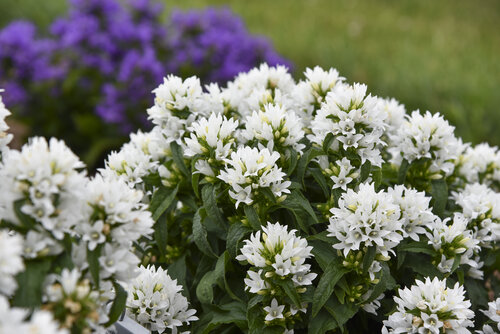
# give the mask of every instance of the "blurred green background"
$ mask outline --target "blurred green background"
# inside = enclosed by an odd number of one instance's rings
[[[308,66],[320,65],[325,68],[334,67],[350,82],[365,82],[373,94],[385,97],[394,97],[406,105],[409,111],[417,109],[443,113],[457,128],[458,133],[466,140],[475,143],[485,141],[500,146],[500,94],[498,90],[500,86],[500,0],[450,0],[432,1],[428,0],[370,1],[335,0],[254,0],[248,1],[206,0],[167,1],[166,12],[177,6],[184,9],[226,5],[242,16],[251,32],[263,34],[270,38],[278,51],[296,64],[296,78]],[[49,24],[55,16],[64,12],[66,8],[66,0],[0,0],[0,27],[14,19],[27,18],[43,26]]]

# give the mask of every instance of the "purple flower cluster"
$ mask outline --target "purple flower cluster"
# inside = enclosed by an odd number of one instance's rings
[[[151,103],[151,88],[156,87],[167,74],[174,73],[183,76],[197,75],[207,82],[215,81],[222,83],[233,78],[239,72],[246,71],[262,62],[266,62],[270,65],[282,64],[290,66],[288,62],[279,56],[265,38],[250,35],[240,18],[227,9],[212,9],[185,12],[174,11],[166,24],[161,21],[162,5],[148,0],[71,0],[70,10],[66,16],[55,20],[50,29],[50,38],[39,39],[35,35],[35,28],[30,23],[18,22],[11,24],[0,33],[0,86],[8,89],[10,98],[7,102],[13,111],[29,110],[35,91],[27,82],[41,83],[46,86],[49,80],[52,84],[49,91],[61,105],[68,99],[68,112],[95,112],[105,123],[117,125],[123,134],[143,125],[145,110]],[[79,105],[87,110],[77,110]],[[80,104],[74,99],[82,99]]]

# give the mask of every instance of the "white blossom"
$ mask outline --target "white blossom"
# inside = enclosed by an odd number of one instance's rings
[[[276,319],[282,319],[284,318],[283,313],[285,306],[286,305],[279,305],[275,297],[272,301],[270,306],[264,307],[264,309],[267,313],[266,318],[265,316],[265,321],[272,321]]]
[[[177,333],[179,328],[199,319],[195,316],[196,310],[187,308],[189,307],[187,298],[181,294],[182,286],[177,285],[177,280],[174,280],[169,276],[167,271],[153,266],[145,267],[141,266],[139,276],[133,280],[128,287],[127,310],[127,314],[149,330],[161,333],[168,332]]]
[[[330,132],[334,136],[329,148],[337,152],[341,147],[345,150],[353,150],[361,159],[361,164],[369,160],[373,166],[381,166],[382,160],[380,149],[385,143],[380,139],[386,127],[384,122],[386,115],[378,106],[378,102],[377,98],[366,94],[367,86],[360,84],[355,84],[351,86],[343,84],[341,85],[336,85],[334,90],[327,95],[326,101],[318,111],[311,124],[312,133],[308,137],[312,142],[322,147],[327,136]]]
[[[469,146],[459,158],[457,162],[458,168],[458,175],[464,177],[467,182],[470,183],[480,182],[490,186],[492,182],[500,182],[500,153],[497,147],[492,147],[485,143],[483,143],[472,147]]]
[[[7,110],[2,100],[2,96],[1,94],[4,90],[0,89],[0,160],[1,162],[1,157],[7,149],[7,145],[9,144],[12,139],[13,135],[7,133],[9,127],[5,121],[5,118],[11,114],[9,110]]]
[[[418,280],[409,288],[399,289],[398,292],[399,297],[393,297],[397,307],[397,311],[389,316],[388,320],[384,320],[384,327],[382,333],[388,333],[388,327],[392,333],[458,333],[462,334],[471,333],[467,328],[473,326],[472,318],[474,317],[474,313],[470,310],[471,304],[468,300],[465,300],[465,289],[457,283],[453,288],[448,288],[445,280],[434,279],[426,278],[424,282]]]
[[[218,178],[230,185],[231,189],[229,191],[230,196],[236,201],[236,209],[241,202],[248,205],[252,204],[258,195],[259,188],[269,188],[275,196],[279,198],[284,194],[290,193],[289,187],[292,182],[283,180],[286,175],[275,163],[280,157],[279,153],[275,152],[271,152],[266,148],[261,150],[254,148],[243,146],[231,154],[231,158],[225,160],[227,165],[225,169],[221,171]]]
[[[6,231],[0,229],[0,295],[5,295],[9,296],[14,292],[17,287],[17,284],[14,276],[24,269],[24,265],[22,257],[23,239],[18,235],[11,235]]]
[[[487,324],[483,325],[482,330],[476,332],[482,334],[495,334],[500,332],[500,298],[497,298],[496,300],[488,303],[488,310],[481,310],[481,312],[485,314],[488,318],[488,320],[492,322],[491,326]]]

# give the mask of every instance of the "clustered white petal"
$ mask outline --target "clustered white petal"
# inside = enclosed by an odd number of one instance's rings
[[[177,280],[174,280],[169,276],[167,271],[153,266],[145,267],[141,266],[139,276],[135,278],[128,287],[127,310],[127,314],[149,330],[161,333],[168,332],[177,333],[179,328],[199,319],[195,316],[196,310],[189,308],[187,298],[181,294],[182,286],[177,285]]]
[[[481,310],[488,318],[488,320],[492,323],[483,325],[482,330],[476,333],[483,334],[496,334],[500,332],[500,297],[493,301],[488,303],[488,310]]]
[[[23,245],[23,241],[21,237],[17,235],[11,235],[6,231],[0,229],[0,295],[5,295],[9,296],[14,292],[17,287],[17,284],[14,276],[24,269],[24,265],[22,257]]]
[[[416,160],[423,159],[428,159],[431,163],[429,167],[429,172],[437,174],[442,173],[446,175],[452,174],[454,170],[454,163],[465,147],[454,135],[454,128],[439,114],[432,114],[428,111],[423,115],[417,111],[413,111],[411,116],[407,116],[407,120],[400,126],[395,135],[391,136],[391,146],[389,149],[392,155],[392,162],[397,165],[400,165],[404,159],[411,163]]]
[[[457,162],[458,168],[458,175],[464,178],[469,183],[479,182],[491,186],[495,182],[500,182],[500,153],[497,147],[492,147],[485,143],[472,147],[469,146],[459,158]],[[496,190],[499,191],[498,184]]]
[[[7,146],[10,142],[11,141],[13,136],[12,134],[8,134],[7,131],[9,127],[5,121],[5,118],[11,114],[9,110],[7,109],[6,108],[2,100],[2,96],[1,94],[4,90],[0,89],[0,159],[4,151],[8,149]]]
[[[18,308],[11,308],[6,298],[0,295],[0,333],[39,334],[69,334],[68,330],[59,328],[59,324],[54,320],[52,314],[47,311],[36,311],[32,314],[30,319],[28,319],[29,314],[29,310]]]
[[[473,326],[472,318],[474,317],[474,313],[470,310],[471,304],[464,296],[465,292],[464,288],[457,282],[453,288],[448,288],[445,280],[434,279],[426,278],[425,281],[416,280],[414,285],[409,288],[399,289],[398,293],[399,297],[394,297],[397,307],[397,311],[389,316],[388,320],[384,320],[384,327],[382,333],[458,333],[462,334],[471,333],[467,328]]]
[[[394,247],[399,244],[403,238],[402,234],[404,221],[401,214],[401,209],[389,193],[383,191],[375,192],[374,184],[362,183],[357,192],[349,188],[338,201],[338,208],[330,208],[332,215],[328,228],[329,236],[335,237],[338,241],[333,247],[341,251],[345,257],[352,251],[362,250],[366,247],[376,247],[376,253],[381,255],[387,258]]]
[[[290,193],[289,187],[292,183],[283,179],[286,175],[275,163],[280,157],[279,153],[275,152],[271,152],[266,148],[260,150],[256,148],[244,146],[231,154],[231,158],[226,160],[227,165],[225,169],[221,171],[218,178],[231,186],[229,193],[231,197],[236,201],[236,209],[241,202],[248,205],[253,203],[256,196],[261,188],[267,188],[271,190],[274,195],[279,198],[284,194]]]
[[[310,141],[322,147],[323,146],[328,134],[333,134],[333,139],[328,148],[334,151],[344,150],[345,151],[352,151],[360,157],[362,164],[369,160],[373,166],[381,166],[382,160],[380,149],[385,143],[381,139],[386,127],[385,122],[386,115],[379,107],[377,98],[365,93],[368,91],[366,85],[359,84],[349,85],[342,84],[337,86],[326,96],[326,100],[311,123],[312,133],[308,137]]]

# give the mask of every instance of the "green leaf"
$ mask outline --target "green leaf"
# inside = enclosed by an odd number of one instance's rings
[[[327,267],[325,271],[321,276],[320,280],[316,289],[313,297],[312,312],[312,316],[315,317],[323,306],[333,293],[336,283],[347,273],[346,269],[335,261],[331,261]]]
[[[309,245],[313,247],[312,252],[316,260],[322,269],[325,271],[328,266],[330,262],[338,257],[336,252],[333,248],[331,244],[318,240],[309,240]]]
[[[363,268],[363,272],[364,274],[368,273],[368,270],[372,264],[375,258],[376,252],[376,246],[371,246],[373,247],[369,247],[363,258],[363,264],[362,262]]]
[[[240,328],[245,328],[247,324],[246,309],[246,305],[242,302],[233,301],[218,307],[214,307],[211,311],[213,316],[209,324],[204,329],[203,333],[210,333],[214,329],[220,325],[225,324],[236,324]]]
[[[213,299],[213,289],[212,287],[216,280],[215,277],[214,271],[208,271],[202,278],[198,284],[196,288],[196,295],[201,303],[204,304],[211,304]]]
[[[459,267],[461,259],[461,254],[457,254],[454,259],[450,272],[449,271],[448,276],[455,272],[455,270]]]
[[[154,240],[156,243],[160,252],[160,253],[163,258],[166,254],[166,249],[168,240],[168,233],[167,220],[165,219],[158,219],[154,225],[153,227],[154,231]]]
[[[226,224],[222,215],[217,205],[215,189],[213,184],[205,184],[202,189],[202,199],[205,209],[207,213],[218,227],[226,232],[228,229],[227,224]]]
[[[327,183],[325,179],[325,177],[322,173],[320,169],[314,168],[309,169],[309,170],[311,174],[322,190],[325,197],[325,198],[329,198],[330,197],[328,184]]]
[[[288,209],[300,211],[301,210],[307,213],[308,216],[312,218],[313,223],[308,225],[316,224],[320,224],[319,223],[318,219],[310,203],[303,195],[299,190],[295,190],[297,191],[292,191],[282,203],[282,206]]]
[[[360,182],[364,182],[369,176],[371,171],[371,163],[370,161],[366,161],[361,167]]]
[[[392,289],[396,286],[396,282],[392,276],[390,272],[390,270],[387,264],[388,263],[382,263],[381,266],[382,266],[381,275],[379,278],[379,283],[374,287],[372,292],[369,298],[362,303],[366,304],[369,303],[373,301],[378,297],[385,291],[391,289]]]
[[[325,310],[322,309],[314,318],[315,319],[310,319],[308,326],[308,334],[322,334],[335,329],[339,327],[333,316]]]
[[[16,200],[14,203],[14,211],[21,224],[28,229],[32,229],[36,226],[36,222],[33,218],[28,215],[27,215],[22,212],[22,208],[26,202],[26,200],[24,199],[19,199],[21,200]]]
[[[16,279],[18,287],[13,298],[13,306],[28,308],[32,308],[41,305],[42,300],[43,284],[51,265],[51,260],[47,258],[42,260],[25,260],[25,270],[17,275]]]
[[[203,209],[198,209],[194,216],[193,221],[193,233],[194,241],[200,251],[207,255],[211,257],[217,258],[217,255],[213,251],[208,241],[207,236],[207,231],[202,223],[200,211]]]
[[[289,160],[288,158],[289,164],[289,166],[287,171],[287,175],[292,175],[297,165],[298,160],[297,157],[298,153],[292,148],[290,148],[288,149],[289,155]]]
[[[278,285],[283,289],[285,293],[291,300],[295,305],[299,310],[302,306],[301,307],[301,302],[299,294],[298,294],[293,282],[290,280],[277,280]]]
[[[436,254],[435,250],[428,244],[425,242],[410,242],[406,244],[400,244],[397,249],[400,251],[403,251],[415,253],[420,253],[427,254],[432,256]]]
[[[373,177],[374,186],[376,191],[378,190],[382,182],[382,169],[380,168],[375,168],[372,172],[372,179]]]
[[[335,298],[330,298],[325,305],[325,309],[333,316],[336,321],[338,326],[340,327],[342,326],[357,313],[359,309],[358,305],[348,303],[342,304]]]
[[[431,192],[433,200],[433,205],[432,203],[434,213],[442,218],[448,199],[448,189],[447,184],[444,178],[432,181],[432,192]]]
[[[177,279],[179,285],[184,286],[183,293],[187,297],[189,297],[189,290],[187,289],[186,278],[186,261],[185,254],[179,258],[171,264],[168,267],[168,272],[169,276],[173,279]]]
[[[95,285],[99,288],[99,279],[100,267],[99,258],[101,254],[102,244],[99,244],[95,249],[91,251],[92,250],[87,249],[87,261],[89,266],[89,270]]]
[[[299,160],[297,166],[297,181],[301,184],[303,184],[304,176],[308,166],[312,159],[313,159],[318,156],[323,154],[323,152],[313,147],[311,147],[303,153],[303,154]]]
[[[189,172],[185,163],[183,154],[182,149],[178,143],[174,141],[170,144],[171,151],[172,153],[172,157],[175,163],[185,177],[189,177],[191,173]]]
[[[261,228],[261,223],[258,215],[254,207],[252,206],[245,205],[244,207],[244,211],[247,219],[254,231],[260,230]]]
[[[118,319],[125,309],[126,302],[127,298],[127,293],[121,285],[116,282],[112,282],[115,290],[115,298],[110,309],[108,322],[105,325],[105,327],[109,327],[118,320]]]
[[[323,142],[323,146],[322,147],[324,153],[327,154],[328,154],[330,147],[334,139],[334,136],[332,132],[329,132],[326,136]]]
[[[472,303],[476,309],[478,305],[483,307],[487,307],[488,301],[488,293],[484,285],[484,281],[477,280],[467,277],[465,280],[465,288],[466,292]]]
[[[238,222],[234,222],[236,223],[231,224],[227,235],[226,246],[231,257],[232,258],[236,258],[238,252],[240,248],[239,243],[244,237],[252,231],[249,227],[245,226]]]
[[[152,213],[152,217],[154,221],[157,221],[160,216],[168,209],[173,202],[177,193],[179,188],[179,183],[176,188],[172,189],[164,187],[160,187],[154,194],[149,205],[149,209]]]
[[[406,175],[410,165],[408,161],[405,159],[403,159],[398,172],[398,184],[404,184],[406,179]]]

